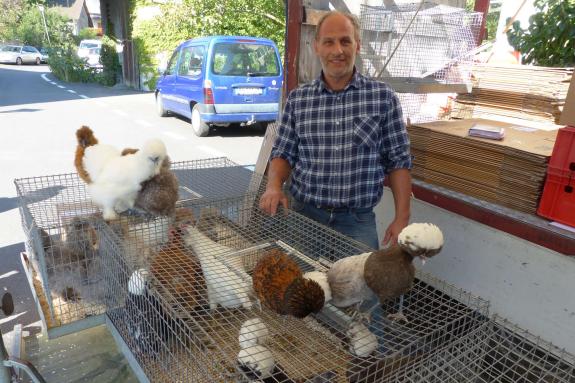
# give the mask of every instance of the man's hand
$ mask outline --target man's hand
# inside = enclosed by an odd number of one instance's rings
[[[278,206],[281,202],[285,210],[283,211],[287,212],[288,206],[288,200],[285,194],[281,190],[275,189],[266,189],[266,190],[260,199],[259,207],[266,213],[273,216],[277,213]]]
[[[391,223],[386,230],[384,238],[382,242],[384,246],[388,244],[394,245],[397,244],[399,233],[408,225],[409,219],[400,219],[396,218]]]

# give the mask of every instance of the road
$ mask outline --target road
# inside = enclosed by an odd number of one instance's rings
[[[99,141],[120,147],[140,147],[149,138],[159,138],[163,140],[173,161],[191,160],[224,156],[239,164],[246,165],[255,165],[264,134],[256,129],[220,129],[208,137],[199,138],[194,135],[188,119],[173,117],[162,118],[156,115],[153,94],[118,88],[109,88],[93,84],[65,83],[54,79],[47,66],[30,66],[0,65],[0,294],[9,290],[15,297],[15,314],[7,318],[0,315],[0,329],[5,333],[11,331],[14,325],[18,323],[37,329],[38,317],[19,259],[19,253],[24,250],[24,235],[20,222],[14,179],[74,172],[73,162],[76,143],[75,132],[82,124],[92,127]]]

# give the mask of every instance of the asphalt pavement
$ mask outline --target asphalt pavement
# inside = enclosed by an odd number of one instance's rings
[[[218,129],[208,137],[198,138],[193,133],[189,120],[179,117],[160,117],[156,115],[153,94],[149,92],[139,92],[120,86],[110,88],[95,84],[67,83],[57,80],[45,65],[0,65],[0,293],[7,291],[13,294],[15,302],[15,313],[9,317],[0,316],[0,330],[4,333],[10,332],[16,324],[21,323],[27,331],[36,332],[40,329],[39,318],[18,256],[24,249],[24,234],[22,230],[14,179],[61,174],[74,173],[73,160],[76,143],[75,132],[82,124],[92,127],[99,141],[120,147],[140,147],[149,138],[162,138],[173,161],[195,160],[203,158],[226,157],[241,165],[255,165],[263,139],[263,133],[257,129],[247,128],[238,129],[226,128]]]

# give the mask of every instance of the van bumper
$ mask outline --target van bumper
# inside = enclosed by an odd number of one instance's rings
[[[211,105],[201,105],[200,109],[200,113],[203,120],[208,123],[223,123],[227,124],[231,123],[264,122],[272,122],[277,120],[278,117],[277,106],[275,111],[267,111],[274,108],[261,108],[265,110],[265,112],[258,112],[257,109],[252,112],[220,113],[216,113],[217,106]]]

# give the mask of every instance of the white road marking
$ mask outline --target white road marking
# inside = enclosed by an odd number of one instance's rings
[[[204,145],[202,145],[195,147],[198,149],[211,155],[213,155],[216,157],[229,157],[228,155],[222,152],[212,148]]]
[[[84,99],[88,99],[91,98],[85,95],[80,94],[79,97],[83,98]]]
[[[0,274],[0,279],[7,278],[13,275],[15,275],[19,273],[19,271],[15,270],[11,270],[13,271],[10,271],[1,275]]]
[[[183,136],[176,133],[168,132],[163,132],[163,134],[174,139],[179,140],[184,140],[187,138]]]
[[[66,90],[70,93],[76,94],[76,91],[68,89]]]
[[[48,82],[53,85],[58,85],[56,82],[50,81]]]
[[[61,85],[57,85],[58,88],[65,89],[65,87]]]
[[[52,81],[46,77],[48,76],[46,74],[42,74],[41,76],[45,81],[50,82]]]
[[[143,126],[148,127],[152,127],[154,126],[150,123],[144,120],[138,119],[134,121],[136,122],[134,123],[136,123]]]
[[[117,109],[113,109],[113,112],[123,117],[128,117],[128,114],[125,112],[121,110]]]

